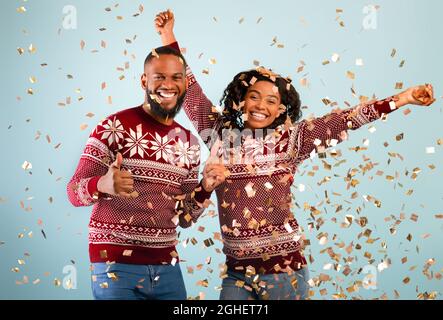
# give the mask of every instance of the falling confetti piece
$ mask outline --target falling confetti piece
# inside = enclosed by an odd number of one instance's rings
[[[435,152],[435,147],[426,147],[426,153],[429,154],[434,154]]]
[[[33,54],[35,53],[37,49],[36,48],[33,44],[30,44],[30,46],[28,48],[29,53]]]
[[[23,165],[22,163],[22,167],[24,170],[28,170],[32,169],[32,164],[30,162],[26,161],[24,161]]]
[[[337,62],[341,59],[340,58],[339,54],[335,53],[334,53],[331,58],[332,62],[336,63]]]

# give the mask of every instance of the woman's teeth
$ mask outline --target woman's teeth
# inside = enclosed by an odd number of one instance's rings
[[[252,111],[251,116],[257,120],[264,120],[268,117],[267,116],[260,113],[257,113],[253,112]]]

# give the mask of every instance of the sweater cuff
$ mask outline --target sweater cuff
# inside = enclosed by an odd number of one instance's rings
[[[88,183],[87,188],[89,195],[95,200],[96,200],[103,194],[98,191],[98,187],[97,186],[98,182],[101,177],[102,176],[95,176],[90,179]]]
[[[211,197],[212,191],[211,192],[207,192],[203,187],[201,183],[201,181],[195,189],[194,200],[200,203],[204,203],[203,202]]]
[[[172,43],[166,46],[171,47],[179,51],[180,51],[180,48],[178,43],[177,41]]]
[[[396,106],[395,102],[393,97],[390,97],[383,100],[377,101],[374,106],[380,116],[383,114],[388,114],[398,109]]]

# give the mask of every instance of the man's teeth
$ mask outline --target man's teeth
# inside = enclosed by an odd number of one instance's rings
[[[162,97],[167,98],[171,98],[175,96],[175,93],[171,93],[159,92],[159,95]]]
[[[255,118],[259,120],[263,120],[267,118],[267,116],[260,113],[256,113],[254,112],[250,114]]]

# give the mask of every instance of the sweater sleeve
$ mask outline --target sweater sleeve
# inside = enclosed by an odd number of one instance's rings
[[[111,116],[100,123],[94,130],[89,137],[74,174],[67,185],[67,193],[69,201],[76,207],[83,206],[89,206],[94,204],[102,199],[104,195],[98,192],[97,185],[99,179],[107,173],[109,165],[113,160],[114,156],[112,151],[112,147],[118,139],[118,130],[114,131],[116,119]]]
[[[205,209],[203,204],[205,200],[210,198],[212,192],[206,192],[198,181],[199,168],[200,164],[199,156],[198,158],[192,167],[186,179],[182,183],[181,189],[184,195],[184,199],[179,202],[179,206],[177,209],[179,212],[179,225],[183,228],[190,227],[193,222],[194,224],[204,211]]]
[[[395,104],[392,97],[382,100],[358,105],[355,107],[331,113],[321,117],[310,120],[304,120],[300,122],[293,137],[295,150],[294,156],[297,163],[302,161],[317,153],[323,153],[328,148],[334,146],[339,143],[348,139],[347,130],[356,130],[362,126],[378,119],[384,114],[388,114],[396,109]]]
[[[187,65],[186,70],[186,76],[188,83],[187,91],[183,105],[186,114],[196,129],[205,144],[209,149],[214,142],[215,142],[219,132],[223,126],[221,114],[217,111],[211,101],[207,98],[192,72],[191,68]],[[168,46],[180,51],[179,43],[175,42]]]

